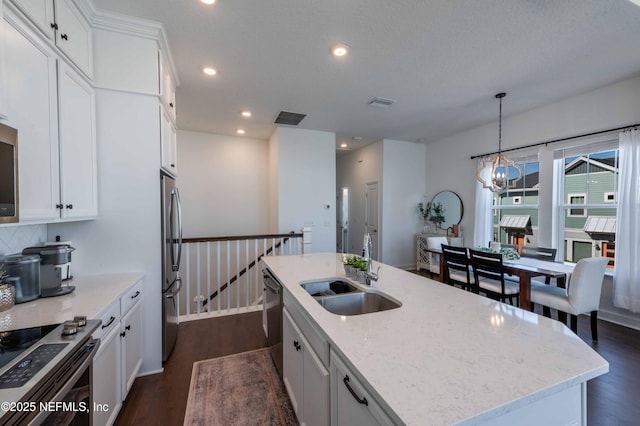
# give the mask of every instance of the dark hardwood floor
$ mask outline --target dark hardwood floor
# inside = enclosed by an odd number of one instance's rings
[[[188,394],[193,362],[206,359],[257,349],[266,346],[262,325],[262,312],[251,313],[182,323],[178,340],[173,353],[164,367],[164,373],[137,378],[116,422],[117,425],[182,425]],[[580,316],[578,324],[578,335],[610,363],[610,372],[588,382],[588,425],[593,426],[635,426],[640,424],[640,405],[637,400],[640,393],[640,331],[620,326],[599,320],[599,343],[591,342],[589,316]]]
[[[164,365],[164,373],[136,378],[115,425],[158,425],[177,426],[183,423],[189,388],[193,362],[267,347],[262,324],[262,311],[244,314],[226,316],[217,318],[184,322],[180,324],[180,331],[176,345],[169,359]]]

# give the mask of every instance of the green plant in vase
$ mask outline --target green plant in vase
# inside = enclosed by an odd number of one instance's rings
[[[432,203],[430,210],[431,211],[430,215],[429,220],[435,224],[436,228],[441,229],[442,223],[446,220],[444,214],[446,210],[442,204],[443,203]]]

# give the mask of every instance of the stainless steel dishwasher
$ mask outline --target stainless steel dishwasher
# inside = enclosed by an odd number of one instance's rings
[[[281,378],[283,375],[283,356],[282,333],[282,318],[283,298],[282,285],[272,274],[266,267],[263,271],[264,299],[267,322],[267,341],[270,348],[271,355]]]

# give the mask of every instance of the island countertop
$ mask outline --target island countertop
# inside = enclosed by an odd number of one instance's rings
[[[406,424],[461,424],[485,422],[606,373],[609,368],[608,363],[568,328],[559,322],[386,265],[374,262],[374,270],[380,265],[380,277],[371,289],[388,295],[403,303],[400,308],[365,315],[341,316],[328,312],[300,286],[299,282],[327,278],[345,278],[341,254],[320,253],[303,255],[264,257],[263,262],[280,280],[285,289],[327,337],[331,346],[343,356],[400,421]]]
[[[75,290],[70,294],[46,298],[39,298],[29,302],[18,304],[6,311],[0,313],[0,331],[13,330],[52,324],[58,324],[71,319],[75,316],[85,316],[90,319],[95,318],[115,300],[121,296],[133,285],[143,278],[144,274],[139,272],[126,273],[79,276],[63,284],[75,286]]]

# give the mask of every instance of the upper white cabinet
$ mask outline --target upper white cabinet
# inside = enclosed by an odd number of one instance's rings
[[[173,176],[177,176],[177,155],[176,132],[174,125],[170,118],[170,112],[162,105],[160,105],[160,119],[161,127],[160,131],[161,137],[161,165],[164,170]]]
[[[93,88],[82,78],[69,67],[59,61],[58,79],[59,101],[60,179],[61,196],[60,200],[62,218],[69,219],[93,218],[97,216],[97,181],[95,121],[95,100]]]
[[[93,74],[92,37],[91,27],[85,18],[73,4],[71,0],[11,0],[25,15],[48,39],[53,40],[56,46],[84,73],[91,79]]]
[[[97,189],[94,95],[93,89],[88,82],[58,57],[55,51],[13,13],[5,11],[5,58],[4,62],[8,123],[18,129],[20,142],[19,157],[20,219],[26,221],[53,222],[59,220],[87,219],[97,216]]]
[[[5,76],[4,69],[4,61],[5,63],[4,54],[4,19],[2,19],[3,12],[3,4],[0,0],[0,119],[7,119],[4,92],[4,80]]]
[[[160,91],[161,101],[166,109],[171,120],[175,123],[176,116],[175,85],[169,68],[161,52],[159,52],[159,69]]]

